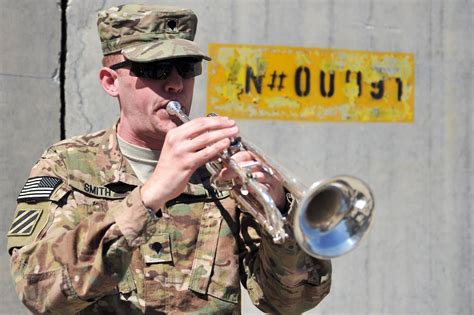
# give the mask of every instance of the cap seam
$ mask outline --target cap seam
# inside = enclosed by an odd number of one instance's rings
[[[116,41],[122,39],[135,38],[133,37],[139,38],[142,40],[143,40],[143,36],[145,36],[149,34],[155,34],[159,35],[166,34],[177,34],[175,35],[182,34],[189,34],[191,33],[179,32],[175,33],[161,32],[149,32],[145,33],[142,33],[130,35],[124,35],[115,38],[102,40],[102,42],[107,43],[114,41]],[[175,38],[168,38],[164,37],[166,38],[150,38],[153,39],[162,39],[166,40],[167,39],[177,39]],[[177,38],[181,39],[185,39],[190,41],[194,41],[192,39],[179,37]]]
[[[194,42],[191,39],[178,36],[175,38],[169,38],[161,36],[168,33],[164,32],[150,32],[148,33],[143,33],[131,35],[127,35],[118,37],[111,39],[102,40],[102,48],[104,55],[110,54],[121,51],[126,48],[129,48],[134,46],[138,46],[148,42],[152,42],[158,40],[162,40],[181,39],[188,40]],[[136,44],[132,46],[122,47],[118,47],[113,50],[110,49],[111,44],[114,44],[119,41],[125,41],[129,39],[135,39],[133,38],[140,39]],[[183,34],[190,34],[186,33],[180,32]],[[174,34],[179,35],[180,33],[176,33]],[[145,35],[149,38],[144,38]]]

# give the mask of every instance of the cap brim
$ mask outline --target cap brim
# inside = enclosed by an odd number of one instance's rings
[[[201,58],[209,61],[211,58],[201,51],[197,45],[193,41],[182,39],[166,39],[164,40],[160,40],[143,44],[132,47],[124,48],[122,51],[122,55],[128,60],[136,62],[149,62],[174,58],[189,57]]]

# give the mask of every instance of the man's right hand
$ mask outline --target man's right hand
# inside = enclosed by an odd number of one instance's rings
[[[160,156],[159,160],[153,174],[141,188],[141,194],[142,200],[145,206],[156,211],[164,206],[166,202],[178,196],[183,192],[193,173],[201,166],[215,158],[231,144],[229,138],[238,136],[239,130],[234,121],[224,117],[219,116],[215,117],[204,117],[195,119],[171,130],[167,133]]]

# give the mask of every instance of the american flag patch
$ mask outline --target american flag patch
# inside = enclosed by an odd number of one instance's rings
[[[10,229],[8,233],[9,236],[26,236],[31,235],[38,221],[41,216],[42,211],[41,209],[35,210],[30,209],[26,210],[18,210]]]
[[[29,178],[25,184],[19,195],[17,199],[18,202],[23,201],[31,201],[46,200],[53,194],[54,189],[63,181],[59,178],[47,176],[43,176],[41,177],[37,177]]]

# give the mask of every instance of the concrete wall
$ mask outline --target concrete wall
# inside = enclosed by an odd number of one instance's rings
[[[242,133],[283,164],[308,184],[315,180],[339,174],[351,174],[361,177],[371,185],[376,199],[376,218],[370,233],[357,250],[334,261],[334,283],[332,292],[312,314],[470,314],[474,313],[473,228],[473,103],[473,2],[468,0],[435,1],[421,0],[405,1],[379,0],[286,0],[194,1],[177,0],[160,2],[194,8],[200,20],[196,41],[204,50],[209,42],[295,46],[381,51],[412,52],[415,56],[415,122],[411,124],[309,123],[262,121],[239,121]],[[31,165],[45,147],[59,138],[59,86],[55,73],[59,66],[60,34],[60,14],[56,1],[17,1],[1,0],[0,37],[2,52],[0,59],[0,102],[3,151],[1,161],[5,220],[1,223],[2,235],[6,233],[14,208],[14,200],[25,179]],[[119,107],[98,85],[97,70],[100,65],[100,47],[95,28],[96,11],[123,1],[70,1],[67,12],[67,54],[65,92],[65,129],[67,137],[110,126],[116,119]],[[22,308],[15,299],[9,277],[7,256],[2,252],[2,311],[22,313]],[[207,77],[205,73],[196,83],[193,116],[202,116],[205,111]],[[244,313],[259,313],[245,300]]]
[[[61,34],[60,11],[56,1],[42,1],[40,6],[37,1],[29,0],[16,1],[0,0],[0,135],[0,179],[1,185],[0,196],[2,203],[0,226],[0,314],[27,314],[26,310],[20,303],[15,293],[9,270],[9,256],[6,251],[6,237],[16,206],[16,197],[26,181],[32,165],[39,157],[47,146],[60,139],[60,108],[59,59],[61,48]]]

